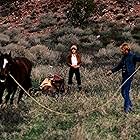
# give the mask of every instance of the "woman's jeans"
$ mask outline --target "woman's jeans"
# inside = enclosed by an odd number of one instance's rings
[[[69,76],[68,83],[70,85],[72,85],[72,79],[74,74],[75,74],[78,86],[82,85],[81,84],[81,81],[79,68],[70,68],[69,72]]]

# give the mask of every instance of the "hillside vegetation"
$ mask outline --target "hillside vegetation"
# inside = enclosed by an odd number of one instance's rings
[[[118,48],[121,43],[128,42],[132,45],[132,50],[139,54],[140,52],[140,5],[139,0],[94,0],[37,0],[0,0],[0,52],[12,52],[12,56],[24,56],[30,59],[34,64],[32,71],[32,80],[33,88],[38,88],[43,79],[50,74],[59,73],[64,77],[67,90],[68,71],[68,67],[66,64],[66,56],[72,43],[77,44],[78,48],[82,55],[81,77],[82,81],[82,91],[78,92],[77,89],[75,79],[73,88],[70,94],[54,98],[53,97],[44,95],[40,92],[35,92],[34,98],[47,108],[43,108],[25,94],[18,108],[15,108],[9,105],[5,110],[0,109],[0,139],[3,140],[119,140],[140,140],[140,108],[139,81],[140,73],[139,71],[135,74],[131,91],[131,96],[134,106],[134,112],[128,114],[124,114],[123,109],[123,100],[121,96],[119,88],[121,81],[121,73],[119,72],[108,77],[106,76],[106,72],[113,66],[119,62],[121,55]]]

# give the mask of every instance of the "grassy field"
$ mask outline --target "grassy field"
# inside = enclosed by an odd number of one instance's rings
[[[140,109],[139,104],[140,100],[139,93],[140,86],[139,85],[139,72],[135,75],[131,91],[131,95],[134,106],[134,112],[128,114],[124,114],[123,109],[123,100],[118,89],[120,85],[121,77],[120,73],[107,77],[106,72],[111,66],[101,67],[95,67],[89,68],[82,66],[81,69],[81,76],[83,88],[81,92],[77,92],[76,86],[73,86],[71,93],[62,97],[54,98],[49,96],[41,95],[34,98],[39,102],[48,108],[44,109],[28,97],[24,95],[23,100],[20,104],[18,109],[13,108],[9,105],[7,109],[3,110],[0,110],[0,139],[3,140],[119,140],[117,139],[126,140],[139,140],[140,136]],[[51,73],[58,73],[58,69],[65,79],[65,82],[67,82],[68,68],[64,64],[60,66],[38,65],[33,68],[32,73],[33,87],[38,87],[43,78],[47,76],[46,74]],[[58,112],[61,114],[54,113],[50,111],[46,109],[50,109],[56,112]]]
[[[78,44],[78,48],[82,54],[82,59],[83,63],[81,69],[82,91],[78,92],[76,86],[76,82],[74,79],[74,84],[71,93],[62,97],[55,98],[41,94],[38,96],[34,96],[35,100],[47,108],[43,108],[26,95],[24,95],[23,99],[18,108],[14,108],[9,105],[5,110],[0,109],[0,140],[140,140],[140,97],[139,93],[140,85],[140,71],[138,71],[134,77],[131,93],[131,97],[134,105],[134,112],[126,115],[123,111],[123,99],[121,96],[119,88],[121,81],[121,73],[119,72],[108,77],[106,75],[107,71],[120,60],[120,55],[118,47],[120,44],[126,41],[132,44],[132,49],[140,54],[139,43],[140,38],[139,29],[139,24],[134,27],[127,25],[103,21],[95,22],[94,21],[83,27],[74,27],[65,19],[60,25],[55,16],[49,12],[50,13],[40,16],[37,25],[32,24],[32,17],[27,17],[21,25],[17,28],[15,27],[9,28],[9,24],[4,24],[0,28],[0,52],[4,53],[12,51],[12,57],[19,56],[24,56],[31,60],[34,64],[32,71],[32,80],[33,88],[38,88],[41,82],[50,74],[60,73],[64,77],[66,84],[66,88],[67,90],[68,70],[65,59],[71,44]]]

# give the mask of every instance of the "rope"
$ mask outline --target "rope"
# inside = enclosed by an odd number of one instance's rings
[[[140,69],[140,65],[127,79],[122,83],[116,92],[117,93],[128,80]]]
[[[64,116],[69,115],[71,114],[68,114],[55,111],[45,106],[40,103],[29,94],[18,82],[9,72],[9,75],[15,82],[27,95],[35,102],[40,106],[45,109],[49,111],[57,114],[58,115],[66,115]]]
[[[113,98],[110,98],[107,102],[102,104],[102,105],[96,107],[90,111],[87,111],[86,114],[88,114],[93,111],[94,111],[99,108],[101,108],[105,106],[109,103],[114,99],[115,95],[116,94],[117,94],[124,84],[137,72],[140,68],[140,66],[126,79],[126,80],[120,85],[118,89],[114,94],[114,96],[111,97]]]
[[[51,109],[43,105],[36,100],[22,87],[13,76],[9,73],[9,75],[17,84],[30,98],[40,106],[45,109],[51,112],[55,113],[59,115],[73,115],[78,113],[76,113],[70,114],[58,112]],[[102,105],[96,107],[90,111],[84,112],[87,114],[88,114],[93,111],[99,108],[101,108],[105,106],[113,100],[115,96],[115,94],[119,93],[118,92],[127,81],[140,69],[140,65],[125,81],[120,85],[118,89],[115,93],[113,97],[112,95],[112,99],[111,97],[107,102],[102,104]]]

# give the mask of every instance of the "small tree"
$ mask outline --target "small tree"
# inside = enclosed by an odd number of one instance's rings
[[[2,17],[12,14],[14,11],[14,14],[19,15],[20,13],[22,3],[23,4],[29,0],[0,0],[0,4],[2,12],[0,12],[1,16],[4,16]]]
[[[68,17],[71,22],[75,25],[80,25],[85,22],[90,15],[93,11],[94,7],[94,1],[92,0],[72,0],[72,3],[69,11],[68,12]]]

